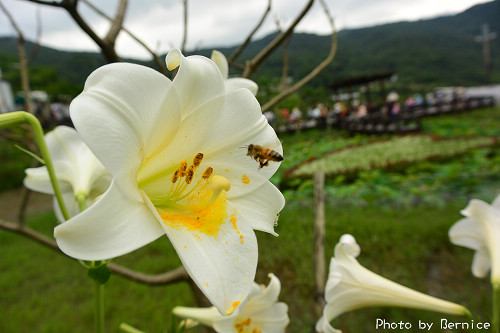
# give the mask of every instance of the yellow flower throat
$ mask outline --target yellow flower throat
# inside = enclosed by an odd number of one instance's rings
[[[203,154],[199,153],[193,158],[193,162],[190,166],[185,160],[181,161],[179,168],[175,170],[171,177],[171,186],[169,191],[165,195],[149,197],[163,221],[166,225],[176,229],[185,229],[205,234],[211,236],[217,236],[221,227],[225,222],[228,217],[226,193],[230,188],[231,185],[228,179],[219,175],[214,175],[212,167],[206,167],[204,171],[200,174],[197,170],[202,162],[203,158]]]

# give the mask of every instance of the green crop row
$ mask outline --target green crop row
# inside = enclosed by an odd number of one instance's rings
[[[395,137],[391,139],[336,151],[323,157],[301,165],[291,174],[294,176],[310,176],[318,171],[322,171],[329,175],[363,171],[403,164],[421,161],[431,158],[446,158],[466,152],[471,149],[483,146],[490,146],[496,143],[497,139],[490,137],[458,138],[442,140],[436,139],[430,136],[418,135],[420,136],[413,136]]]

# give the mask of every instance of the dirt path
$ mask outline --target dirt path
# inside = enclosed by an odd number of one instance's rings
[[[15,222],[18,216],[22,201],[24,191],[24,188],[17,188],[10,190],[0,192],[0,218],[8,221]],[[27,215],[36,212],[43,212],[52,210],[52,196],[47,195],[36,192],[30,192],[29,197],[26,214]]]

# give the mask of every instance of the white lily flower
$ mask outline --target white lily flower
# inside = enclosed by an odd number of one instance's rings
[[[270,282],[267,287],[254,283],[248,296],[237,309],[230,316],[222,316],[215,307],[205,308],[174,307],[173,313],[178,316],[194,320],[202,324],[213,328],[216,332],[223,333],[260,333],[264,332],[269,333],[274,333],[285,332],[287,326],[289,322],[288,311],[288,307],[285,303],[277,302],[281,287],[279,279],[273,274],[269,274]]]
[[[211,59],[217,66],[221,72],[222,75],[225,80],[226,91],[228,91],[240,88],[244,88],[248,89],[255,95],[257,95],[258,89],[258,85],[254,81],[244,78],[228,78],[229,72],[229,68],[227,59],[224,54],[216,50],[212,51]]]
[[[462,219],[457,222],[450,228],[449,233],[450,240],[454,244],[472,249],[476,251],[473,259],[472,268],[473,275],[480,278],[486,277],[491,268],[491,282],[494,284],[500,284],[500,196],[498,196],[491,205],[481,200],[476,199],[472,199],[466,208],[460,212],[467,218]]]
[[[456,315],[466,315],[470,312],[462,306],[424,294],[398,284],[372,272],[360,265],[355,258],[359,255],[360,249],[353,236],[347,234],[342,236],[335,248],[335,256],[331,259],[329,275],[327,282],[325,296],[326,304],[322,316],[316,325],[316,331],[326,333],[340,333],[341,331],[332,327],[330,322],[343,313],[366,307],[381,306],[391,306],[421,309]]]
[[[66,126],[59,126],[45,135],[45,140],[54,165],[56,176],[62,191],[62,195],[70,216],[75,216],[80,212],[78,203],[76,197],[81,196],[86,199],[88,206],[98,196],[104,193],[111,183],[111,175],[105,169],[88,147],[82,140],[80,136],[73,128]],[[49,175],[46,166],[35,168],[29,168],[25,170],[26,174],[24,181],[24,185],[31,190],[47,194],[54,195]],[[62,214],[55,196],[53,202],[55,212],[59,221],[64,221]]]
[[[269,180],[280,165],[274,162],[259,170],[259,163],[246,156],[247,151],[239,147],[254,143],[272,147],[281,154],[282,148],[274,130],[268,125],[256,99],[248,89],[226,90],[223,77],[217,66],[209,58],[197,56],[184,57],[179,50],[172,50],[167,56],[167,67],[171,70],[180,66],[175,79],[171,81],[163,75],[147,67],[126,63],[109,64],[98,69],[88,77],[83,93],[73,100],[70,111],[75,127],[114,179],[108,191],[87,210],[56,228],[54,233],[59,246],[67,255],[84,260],[100,260],[112,258],[128,253],[166,234],[176,250],[187,271],[209,300],[224,314],[231,313],[249,292],[256,272],[258,251],[254,229],[274,234],[274,220],[284,205],[284,197]]]

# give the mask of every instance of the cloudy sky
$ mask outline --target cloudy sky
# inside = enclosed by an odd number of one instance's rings
[[[188,48],[199,47],[233,46],[243,41],[259,20],[267,5],[267,0],[189,0]],[[476,4],[491,0],[325,0],[334,19],[337,29],[365,27],[404,20],[416,20],[458,13]],[[70,50],[98,50],[92,40],[84,34],[64,9],[34,4],[26,0],[0,0],[13,16],[28,39],[35,39],[37,28],[37,10],[41,19],[42,44],[59,49]],[[159,52],[167,52],[171,47],[180,47],[183,25],[183,10],[181,0],[130,0],[124,26],[139,37],[152,49]],[[306,4],[308,0],[273,0],[271,13],[255,37],[258,38],[276,30],[275,19],[279,19],[285,24],[291,22]],[[295,31],[329,34],[329,26],[318,0]],[[148,53],[123,32],[118,38],[117,45],[118,52],[122,57],[149,58]],[[98,34],[104,35],[109,27],[107,20],[97,15],[82,2],[79,7],[82,14]],[[113,15],[118,0],[90,0],[109,15]],[[4,14],[0,10],[0,36],[14,35],[14,30]]]

